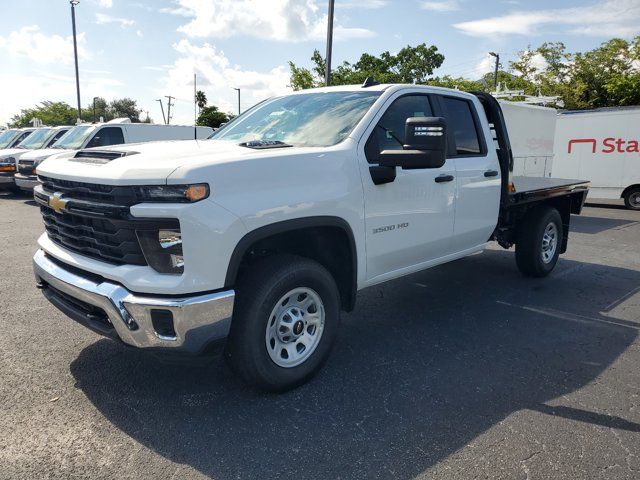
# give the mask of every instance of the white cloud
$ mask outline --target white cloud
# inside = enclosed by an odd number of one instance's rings
[[[383,8],[391,3],[387,0],[348,0],[344,1],[338,1],[335,8],[344,9],[376,9]]]
[[[450,12],[459,10],[460,6],[457,0],[443,0],[439,1],[425,1],[421,2],[421,8],[426,10],[440,12]]]
[[[488,55],[487,54],[475,67],[474,73],[476,78],[479,78],[486,74],[495,71],[495,57]]]
[[[38,64],[46,64],[59,63],[68,64],[73,62],[73,45],[71,36],[65,37],[58,35],[47,35],[41,31],[37,25],[21,27],[20,30],[11,32],[8,36],[4,37],[0,36],[0,48],[5,49],[10,56],[15,57],[25,57]],[[80,32],[77,36],[78,48],[78,57],[88,59],[89,55],[85,47],[85,34]]]
[[[163,12],[186,17],[191,20],[177,29],[192,38],[205,38],[209,37],[226,38],[237,35],[247,35],[269,40],[289,41],[320,40],[326,38],[327,17],[325,8],[320,8],[315,0],[223,0],[173,0],[177,7],[172,9],[162,9]],[[364,38],[374,36],[373,32],[364,28],[352,28],[343,26],[336,20],[334,29],[335,39]],[[374,0],[372,4],[380,6],[385,2]]]
[[[516,11],[500,16],[458,23],[454,27],[471,36],[484,37],[491,37],[509,35],[522,35],[527,36],[537,34],[541,27],[552,25],[565,25],[569,27],[568,33],[598,36],[620,36],[627,37],[640,33],[640,0],[606,0],[583,7],[563,8],[542,10]]]
[[[206,93],[210,104],[218,106],[222,111],[235,113],[237,109],[237,93],[233,88],[241,88],[242,106],[243,110],[266,98],[291,91],[289,84],[289,70],[282,65],[265,72],[246,70],[232,64],[222,51],[207,43],[200,46],[195,45],[185,38],[172,46],[181,56],[167,70],[166,76],[162,82],[162,88],[157,91],[158,98],[164,95],[172,95],[176,97],[176,105],[172,110],[175,114],[173,123],[193,123],[193,73],[197,73],[198,88]],[[149,67],[155,70],[163,67]]]
[[[138,37],[142,37],[144,36],[142,31],[140,30],[136,30],[136,34]]]
[[[0,85],[12,95],[0,95],[0,125],[7,123],[13,115],[18,113],[22,108],[30,108],[45,100],[58,101],[65,101],[70,105],[76,107],[75,88],[75,77],[72,72],[71,75],[60,75],[52,74],[47,70],[35,71],[30,75],[19,74],[10,72],[0,72]],[[89,103],[88,95],[99,96],[109,99],[116,97],[124,83],[115,79],[111,76],[90,75],[83,70],[80,77],[81,83],[80,89],[84,100],[83,107]]]
[[[136,22],[134,20],[125,18],[113,17],[113,16],[101,13],[96,13],[96,24],[102,25],[104,24],[117,23],[123,28],[134,26]]]
[[[99,0],[99,3],[100,7],[105,8],[112,8],[113,6],[113,0]]]

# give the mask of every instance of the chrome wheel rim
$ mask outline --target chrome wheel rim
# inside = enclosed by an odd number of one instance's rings
[[[550,263],[554,257],[557,247],[558,235],[558,231],[557,227],[555,223],[549,223],[545,229],[542,240],[542,250],[541,254],[542,258],[542,261],[546,264]]]
[[[630,195],[629,200],[630,205],[635,208],[640,208],[640,192],[633,193],[635,194]]]
[[[277,365],[284,368],[291,368],[299,365],[306,361],[313,353],[319,344],[323,333],[325,321],[325,310],[320,296],[310,288],[303,287],[294,289],[283,295],[273,309],[267,323],[265,335],[265,342],[268,354],[273,362]]]

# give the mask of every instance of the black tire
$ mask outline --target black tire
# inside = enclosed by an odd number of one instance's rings
[[[628,209],[635,210],[640,210],[640,188],[634,188],[625,193],[624,198],[625,205]]]
[[[236,291],[236,300],[231,328],[225,352],[226,359],[230,367],[247,383],[267,391],[280,392],[294,388],[306,382],[317,373],[327,359],[338,332],[340,313],[340,297],[334,278],[323,266],[314,261],[292,255],[274,255],[255,264],[239,279]],[[311,289],[319,296],[324,308],[324,327],[315,349],[301,364],[289,367],[283,367],[276,364],[268,352],[265,336],[272,312],[282,297],[297,287]]]
[[[536,277],[545,277],[555,268],[563,241],[563,226],[561,216],[555,208],[547,206],[541,206],[531,210],[523,219],[517,234],[516,245],[516,262],[519,269],[525,276]],[[556,236],[555,250],[547,261],[543,260],[543,238],[547,229],[551,224],[555,224]]]

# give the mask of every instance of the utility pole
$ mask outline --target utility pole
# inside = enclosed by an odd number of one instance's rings
[[[167,123],[166,118],[164,113],[163,102],[162,104],[162,99],[157,99],[157,100],[160,104],[162,115],[163,121],[166,126]]]
[[[96,123],[96,99],[99,97],[93,97],[93,123]]]
[[[489,52],[489,56],[490,55],[496,58],[495,64],[494,79],[494,90],[496,90],[497,92],[498,78],[499,63],[500,55],[497,53],[493,52]]]
[[[241,94],[240,92],[241,90],[242,89],[233,87],[233,89],[237,91],[238,93],[238,117],[241,113]]]
[[[326,86],[330,86],[331,82],[331,68],[332,52],[333,30],[334,12],[334,8],[335,0],[329,0],[328,13],[327,39],[326,52],[326,60],[325,83]]]
[[[169,125],[171,120],[171,108],[174,104],[172,102],[173,99],[175,99],[175,97],[169,95],[164,97],[168,99],[168,109],[167,113],[166,124]]]
[[[80,93],[79,74],[78,59],[77,46],[76,31],[75,10],[75,6],[79,4],[79,0],[70,0],[72,21],[73,41],[74,50],[75,68],[76,80],[77,100],[78,122],[82,121],[81,120],[81,106]]]
[[[197,140],[197,77],[195,71],[194,73],[194,100],[193,98],[194,104],[194,140]]]

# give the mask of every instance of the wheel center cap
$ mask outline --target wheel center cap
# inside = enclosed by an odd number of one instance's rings
[[[302,332],[304,328],[304,324],[301,320],[297,320],[299,321],[296,321],[293,327],[293,333],[296,335],[300,335]]]

